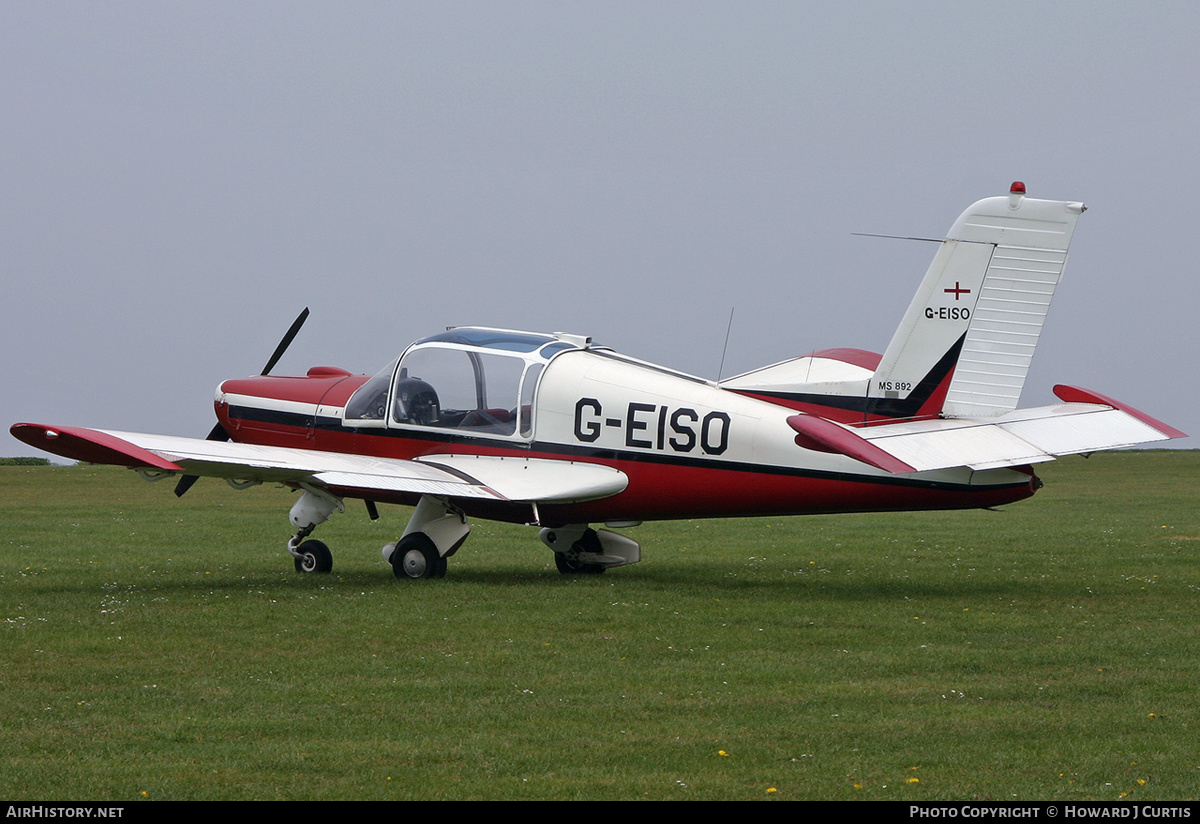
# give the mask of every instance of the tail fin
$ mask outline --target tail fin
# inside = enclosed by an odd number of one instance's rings
[[[875,371],[867,391],[869,414],[907,417],[916,414],[941,414],[951,417],[999,416],[1016,408],[1049,305],[1066,264],[1067,252],[1077,218],[1087,208],[1081,203],[1026,199],[1024,184],[1014,182],[1009,196],[984,199],[972,205],[960,216],[941,245],[901,323]]]

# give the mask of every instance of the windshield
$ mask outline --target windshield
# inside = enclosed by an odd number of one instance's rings
[[[387,416],[387,394],[395,368],[395,360],[383,370],[379,372],[353,394],[345,407],[345,418],[350,419],[374,420],[385,421]]]

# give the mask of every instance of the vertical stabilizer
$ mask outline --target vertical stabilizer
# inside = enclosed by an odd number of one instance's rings
[[[870,383],[867,395],[872,412],[882,415],[942,414],[949,417],[999,416],[1016,408],[1049,305],[1065,267],[1069,243],[1083,203],[1027,199],[1023,183],[1014,183],[1009,196],[984,199],[974,204],[960,216],[941,245]]]

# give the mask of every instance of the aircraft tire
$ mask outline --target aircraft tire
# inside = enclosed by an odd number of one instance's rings
[[[332,553],[324,542],[317,540],[309,540],[301,544],[298,549],[302,556],[294,559],[294,565],[296,572],[308,574],[326,574],[331,572],[333,564]]]
[[[442,578],[446,575],[447,564],[446,559],[440,555],[432,540],[423,533],[414,532],[400,540],[392,553],[391,562],[395,576],[403,580],[416,580],[430,578]]]
[[[588,527],[581,537],[572,546],[572,551],[568,553],[555,553],[555,560],[558,571],[563,574],[601,574],[607,568],[601,565],[585,563],[579,560],[579,553],[593,553],[598,554],[602,552],[602,546],[598,535],[594,529]]]
[[[560,573],[573,575],[586,574],[600,574],[604,572],[606,567],[596,564],[588,564],[580,562],[577,557],[574,557],[565,553],[555,552],[555,563],[557,568]]]

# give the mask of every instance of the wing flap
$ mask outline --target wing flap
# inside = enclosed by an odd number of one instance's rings
[[[512,501],[551,503],[572,503],[605,498],[622,492],[628,486],[628,477],[621,471],[605,465],[562,460],[456,454],[424,456],[416,460],[426,465],[443,468],[472,477]]]
[[[365,490],[371,492],[401,492],[450,498],[455,497],[487,498],[501,500],[505,497],[480,484],[465,479],[447,480],[434,480],[391,473],[361,473],[341,471],[316,473],[313,479],[327,486],[343,489]]]

